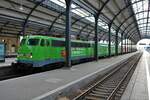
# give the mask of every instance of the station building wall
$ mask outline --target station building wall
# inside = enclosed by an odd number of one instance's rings
[[[5,43],[6,47],[6,55],[16,55],[17,50],[19,46],[19,38],[15,37],[7,37],[3,36],[5,37],[0,37],[0,42]]]

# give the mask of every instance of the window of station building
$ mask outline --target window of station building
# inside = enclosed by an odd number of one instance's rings
[[[12,47],[16,47],[15,44],[12,44],[11,48]]]

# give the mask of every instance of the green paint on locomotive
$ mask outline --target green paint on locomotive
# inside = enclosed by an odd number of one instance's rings
[[[44,36],[37,35],[33,35],[31,36],[25,36],[22,41],[18,50],[18,55],[17,60],[24,60],[37,61],[41,61],[49,59],[64,59],[65,47],[65,42],[64,38],[59,38]],[[72,59],[77,59],[82,58],[93,57],[94,53],[94,42],[90,41],[86,41],[72,40],[71,43],[72,46],[71,51],[72,51],[71,54]],[[98,45],[98,55],[101,56],[107,56],[108,54],[108,44],[100,43]],[[116,53],[115,52],[115,46],[112,46],[111,51],[112,49],[112,54]]]

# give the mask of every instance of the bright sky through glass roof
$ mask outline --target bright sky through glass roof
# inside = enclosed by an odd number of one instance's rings
[[[141,34],[145,34],[145,35],[149,34],[150,30],[150,24],[147,24],[147,21],[150,22],[150,19],[147,17],[149,17],[148,14],[148,2],[150,1],[146,0],[132,0],[132,4],[133,3],[134,3],[133,6],[132,5],[134,12],[135,12],[137,21],[139,28]],[[137,1],[141,1],[140,2],[136,3],[133,2],[137,2]],[[139,13],[140,12],[142,13]]]
[[[86,19],[94,23],[94,21],[95,21],[93,16],[88,12],[81,8],[78,8],[76,5],[72,4],[72,10],[73,8],[72,12],[82,17],[85,17],[85,19]],[[49,0],[57,4],[62,7],[66,8],[65,1],[66,0]],[[107,30],[108,30],[108,25],[105,23],[107,22],[105,22],[100,19],[99,20],[98,25]],[[85,16],[89,16],[87,17]],[[113,30],[112,32],[114,32]],[[76,8],[78,9],[75,9]]]

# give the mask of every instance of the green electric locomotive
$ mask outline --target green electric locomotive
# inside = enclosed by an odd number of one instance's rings
[[[27,36],[23,37],[23,38],[20,45],[19,50],[18,48],[17,64],[20,64],[25,65],[31,67],[42,67],[45,65],[46,65],[59,62],[64,62],[65,60],[66,53],[65,50],[65,39],[63,38],[58,38],[45,36],[35,35],[30,35],[32,36]],[[92,58],[94,54],[94,42],[92,41],[88,41],[72,40],[71,43],[71,60],[77,60],[89,58]],[[104,43],[98,43],[98,55],[101,56],[107,56],[108,54],[108,44]],[[116,53],[115,52],[115,48],[113,44],[111,48],[112,54]]]

